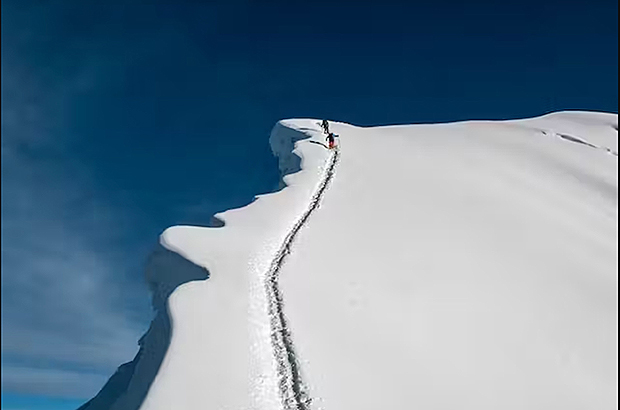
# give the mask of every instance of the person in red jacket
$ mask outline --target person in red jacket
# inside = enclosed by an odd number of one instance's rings
[[[338,136],[335,134],[330,132],[327,137],[326,140],[328,141],[328,145],[329,149],[333,149],[335,146],[335,138]]]

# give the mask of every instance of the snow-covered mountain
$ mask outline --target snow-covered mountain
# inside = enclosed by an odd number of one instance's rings
[[[445,124],[362,128],[340,123],[329,123],[339,137],[337,150],[327,150],[317,119],[282,120],[272,131],[270,143],[280,162],[285,187],[278,192],[258,197],[251,205],[216,215],[225,226],[210,228],[178,226],[165,230],[147,271],[158,313],[134,362],[125,365],[84,409],[326,410],[457,409],[609,409],[617,407],[618,140],[616,114],[563,112],[532,119],[496,122],[480,121]]]

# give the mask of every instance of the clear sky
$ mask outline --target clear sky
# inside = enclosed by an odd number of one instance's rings
[[[161,231],[174,224],[205,224],[213,213],[249,203],[256,194],[272,191],[278,182],[277,164],[268,147],[268,132],[277,120],[290,117],[324,118],[364,125],[526,117],[564,109],[618,111],[617,1],[464,1],[394,2],[280,2],[236,1],[216,2],[58,1],[2,1],[2,409],[69,410],[94,395],[119,364],[131,360],[152,316],[147,288],[143,282],[143,266]]]

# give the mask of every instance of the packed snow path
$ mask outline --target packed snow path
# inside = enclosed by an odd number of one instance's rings
[[[266,290],[268,298],[271,327],[271,339],[278,368],[279,387],[284,410],[309,410],[311,399],[308,394],[302,378],[297,357],[295,353],[294,345],[284,312],[282,293],[278,285],[279,273],[291,249],[292,244],[297,234],[309,219],[312,214],[319,206],[324,194],[333,178],[340,154],[338,146],[329,159],[328,166],[316,192],[313,196],[308,207],[287,235],[272,262],[266,277]]]

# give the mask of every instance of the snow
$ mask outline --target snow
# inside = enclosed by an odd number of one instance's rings
[[[332,186],[306,230],[297,239],[295,249],[280,275],[285,307],[306,383],[319,408],[330,409],[600,409],[617,407],[617,204],[617,157],[601,149],[555,137],[554,133],[567,133],[598,147],[617,149],[617,116],[563,113],[532,120],[508,122],[476,122],[441,125],[362,129],[340,124],[332,128],[341,135],[342,155]]]
[[[278,157],[286,186],[279,192],[258,197],[251,205],[216,215],[225,225],[219,228],[171,227],[161,235],[162,247],[192,263],[160,265],[167,301],[171,341],[155,376],[140,369],[140,362],[158,362],[146,354],[141,357],[132,379],[154,379],[140,409],[290,410],[399,409],[609,409],[617,407],[617,345],[618,198],[617,114],[563,112],[532,119],[366,128],[331,122],[331,130],[340,135],[338,150],[326,151],[318,120],[302,119],[280,121],[271,133],[270,144]],[[149,330],[142,347],[162,346],[162,337]],[[196,266],[208,269],[209,280],[197,280]]]
[[[271,342],[271,320],[268,314],[268,302],[265,290],[266,276],[272,260],[287,234],[307,206],[321,177],[327,153],[322,146],[306,143],[295,149],[294,143],[305,135],[286,126],[287,122],[281,122],[274,130],[271,143],[280,160],[280,168],[284,174],[304,170],[284,177],[284,181],[291,186],[277,193],[261,196],[249,206],[215,215],[226,224],[223,228],[174,227],[166,230],[160,238],[163,246],[182,255],[192,262],[209,270],[210,277],[208,281],[187,283],[174,292],[169,300],[169,310],[173,326],[171,343],[159,372],[141,409],[192,409],[198,406],[213,409],[278,409],[281,402],[278,385],[277,366]]]

